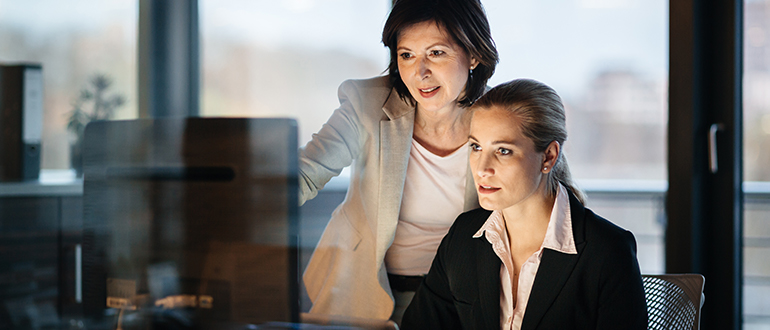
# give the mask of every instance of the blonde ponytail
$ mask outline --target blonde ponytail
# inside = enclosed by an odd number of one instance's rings
[[[556,183],[561,183],[568,190],[573,193],[580,203],[586,206],[587,199],[584,193],[576,184],[572,179],[566,155],[561,151],[555,166],[551,172],[547,182],[547,188],[552,194],[556,194],[556,190],[558,186]]]

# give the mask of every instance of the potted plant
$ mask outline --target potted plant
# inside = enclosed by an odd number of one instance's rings
[[[95,74],[90,80],[88,85],[80,91],[78,98],[74,101],[72,110],[68,113],[67,130],[72,134],[74,138],[71,143],[70,150],[71,167],[75,170],[78,177],[82,176],[82,157],[83,135],[86,125],[90,122],[98,120],[108,120],[112,119],[116,110],[126,103],[125,96],[118,93],[112,93],[108,91],[112,84],[112,79],[104,74]]]

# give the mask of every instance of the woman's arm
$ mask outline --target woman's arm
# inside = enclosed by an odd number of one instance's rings
[[[361,149],[361,135],[363,131],[362,124],[359,117],[360,108],[363,104],[357,82],[348,80],[342,83],[339,88],[338,93],[340,105],[328,120],[306,145],[299,150],[299,188],[300,206],[306,201],[315,197],[320,189],[333,177],[339,175],[343,168],[348,167],[358,155]]]

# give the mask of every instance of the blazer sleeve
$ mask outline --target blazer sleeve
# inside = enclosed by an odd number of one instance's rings
[[[312,139],[303,147],[299,151],[299,204],[302,205],[306,201],[315,197],[320,189],[333,177],[339,175],[342,169],[350,165],[360,152],[363,128],[358,113],[363,109],[356,109],[362,106],[362,95],[355,81],[348,80],[342,83],[338,90],[340,105],[317,133],[313,134]]]
[[[597,329],[647,329],[647,310],[645,296],[636,254],[636,243],[632,232],[623,231],[623,241],[619,249],[612,249],[613,256],[609,259],[615,262],[606,262],[601,266],[599,300],[597,325]]]
[[[448,253],[454,233],[454,225],[449,233],[443,238],[430,269],[405,312],[402,319],[402,329],[406,330],[415,329],[462,329],[459,317],[454,304],[446,272],[445,262],[451,262],[452,258]]]

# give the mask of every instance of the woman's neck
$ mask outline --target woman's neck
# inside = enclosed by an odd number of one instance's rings
[[[462,146],[467,142],[470,126],[471,113],[465,109],[458,106],[442,111],[420,111],[418,106],[415,117],[414,130],[413,137],[424,147],[436,155],[443,156],[450,154]]]
[[[545,236],[555,201],[555,196],[539,191],[520,203],[507,208],[502,211],[512,249],[516,246],[527,247],[530,249],[535,246],[539,249],[545,237]]]

